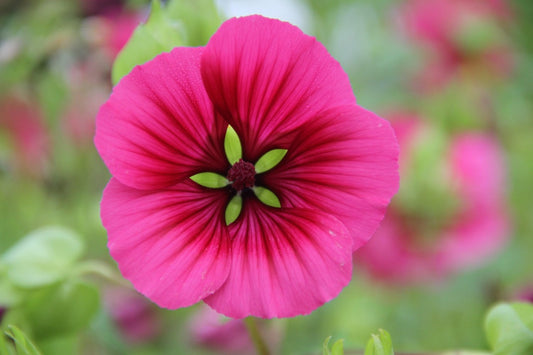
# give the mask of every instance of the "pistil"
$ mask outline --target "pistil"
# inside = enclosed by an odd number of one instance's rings
[[[233,188],[237,191],[241,191],[246,188],[252,188],[255,183],[255,178],[256,172],[253,164],[245,161],[241,158],[231,167],[227,174],[227,178],[231,183]]]

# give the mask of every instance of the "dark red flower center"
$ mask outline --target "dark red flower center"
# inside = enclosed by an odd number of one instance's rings
[[[255,178],[256,172],[253,164],[240,159],[229,170],[227,175],[227,179],[232,182],[232,186],[235,190],[240,191],[246,188],[250,188],[254,186],[255,182]]]

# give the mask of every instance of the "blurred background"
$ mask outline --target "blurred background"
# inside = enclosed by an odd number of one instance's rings
[[[288,21],[322,42],[348,73],[359,104],[391,121],[400,143],[401,189],[393,200],[381,228],[367,245],[354,253],[355,270],[352,282],[338,297],[308,316],[262,322],[259,328],[276,353],[317,354],[325,337],[345,338],[345,349],[363,349],[370,334],[380,328],[388,329],[397,351],[425,353],[457,349],[487,349],[482,320],[489,306],[501,300],[533,300],[533,3],[529,0],[266,0],[256,1],[234,0],[175,0],[164,9],[176,22],[184,45],[204,45],[225,18],[255,13]],[[221,317],[202,304],[174,311],[161,310],[137,294],[120,277],[106,247],[106,235],[99,218],[99,200],[110,176],[92,144],[95,114],[110,93],[112,63],[138,24],[147,20],[151,5],[145,0],[0,0],[0,277],[0,322],[18,324],[46,354],[107,354],[254,353],[242,322]],[[41,241],[55,233],[65,250],[29,259]],[[52,224],[57,229],[41,229]]]

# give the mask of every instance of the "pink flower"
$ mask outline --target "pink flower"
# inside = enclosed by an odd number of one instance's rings
[[[132,290],[121,288],[109,288],[105,294],[105,301],[106,307],[112,319],[116,324],[118,329],[124,338],[131,342],[137,343],[149,341],[155,338],[160,332],[161,325],[155,314],[151,304],[143,297]]]
[[[65,109],[61,118],[62,120],[63,132],[71,141],[75,147],[81,148],[92,147],[92,142],[95,132],[95,118],[100,107],[108,98],[111,87],[107,81],[101,79],[105,77],[93,61],[89,60],[86,62],[78,63],[68,72],[69,94],[70,99]]]
[[[93,15],[98,15],[111,12],[123,7],[125,1],[121,0],[79,0],[79,5],[84,15],[90,16]]]
[[[5,131],[12,142],[11,146],[13,150],[12,163],[15,169],[30,175],[38,177],[43,175],[47,168],[49,156],[49,139],[44,122],[43,116],[39,109],[31,105],[24,100],[13,96],[3,97],[0,103],[0,131]]]
[[[109,238],[108,246],[122,273],[142,293],[162,307],[171,308],[187,307],[201,300],[219,312],[235,319],[252,315],[260,317],[287,317],[309,313],[338,294],[351,278],[351,253],[367,241],[376,229],[398,184],[396,140],[389,124],[356,104],[347,75],[321,44],[290,24],[257,16],[226,20],[204,48],[177,48],[137,67],[119,82],[97,116],[95,145],[113,176],[103,194],[101,216]],[[213,179],[209,182],[201,181],[207,174]]]
[[[514,296],[511,300],[517,300],[519,301],[533,303],[533,286],[530,285],[532,284],[526,285],[528,286],[523,287],[516,292],[515,292]]]
[[[193,342],[201,346],[212,349],[220,353],[235,354],[254,354],[254,346],[243,320],[237,319],[229,319],[219,314],[208,307],[204,306],[194,315],[190,322],[190,329]],[[280,339],[280,334],[273,329],[269,329],[262,327],[258,327],[267,342],[271,351],[276,347],[272,345],[278,344]],[[258,326],[265,324],[258,323]]]
[[[136,28],[141,22],[142,16],[138,13],[122,10],[118,10],[105,14],[103,17],[106,30],[106,33],[104,41],[104,46],[111,58],[115,58],[126,44]]]
[[[501,27],[510,16],[510,11],[502,0],[407,0],[401,10],[402,20],[407,28],[409,35],[431,52],[433,56],[420,76],[421,84],[427,88],[443,85],[455,75],[467,71],[487,77],[492,77],[496,74],[501,77],[507,77],[512,69],[513,65],[513,55]]]
[[[415,155],[428,150],[434,138],[426,134],[431,128],[415,118],[402,115],[401,119],[392,121],[402,152],[400,156],[402,184],[398,198],[393,201],[382,224],[371,241],[353,255],[355,260],[360,262],[374,275],[391,281],[423,281],[480,264],[500,250],[509,235],[509,226],[504,199],[504,168],[503,154],[497,142],[491,137],[482,133],[463,133],[453,136],[448,146],[440,157],[431,156],[427,158],[430,163],[438,161],[437,169],[428,165],[414,166]],[[402,199],[406,193],[413,169],[419,169],[422,176],[439,177],[430,181],[432,189],[446,193],[442,199],[430,201],[414,212]],[[417,180],[414,200],[425,197],[420,194],[428,194]],[[446,197],[456,202],[446,209]],[[427,213],[436,208],[437,212]]]
[[[101,51],[110,59],[114,59],[126,44],[137,26],[142,22],[144,15],[141,13],[127,10],[121,7],[114,7],[104,12],[85,21],[85,34],[90,45]]]

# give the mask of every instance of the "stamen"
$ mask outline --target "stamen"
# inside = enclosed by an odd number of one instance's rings
[[[235,163],[228,172],[227,179],[232,183],[232,187],[237,191],[240,191],[246,188],[252,188],[255,183],[255,178],[256,172],[253,164],[252,164],[241,159]]]

